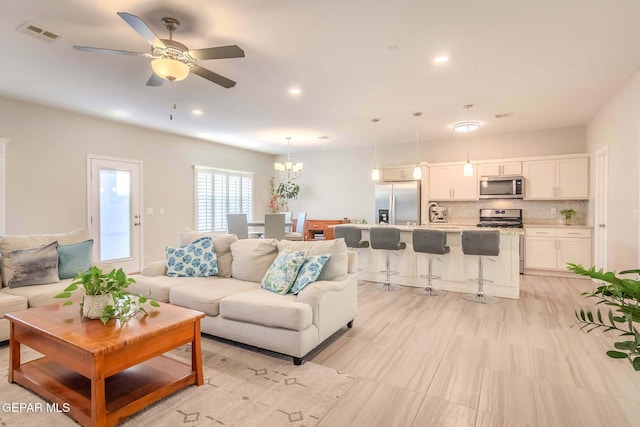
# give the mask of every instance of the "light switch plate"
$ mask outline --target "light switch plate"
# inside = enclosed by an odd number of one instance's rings
[[[146,208],[146,214],[149,215],[153,215],[154,213],[154,209],[155,208],[150,207]]]

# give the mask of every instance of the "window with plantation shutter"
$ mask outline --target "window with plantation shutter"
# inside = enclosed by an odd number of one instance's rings
[[[195,222],[198,231],[205,232],[226,232],[227,228],[226,215],[230,213],[246,213],[248,222],[253,221],[253,174],[246,172],[232,171],[195,166],[195,211],[196,215]]]

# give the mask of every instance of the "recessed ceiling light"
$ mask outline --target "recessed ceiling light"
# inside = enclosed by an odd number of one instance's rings
[[[449,57],[447,56],[439,56],[435,58],[434,57],[434,62],[437,63],[444,63],[448,61],[449,59]]]
[[[288,91],[290,94],[297,95],[301,93],[301,89],[297,88],[290,88]]]
[[[198,115],[198,116],[203,114],[203,111],[199,109],[193,109],[192,112],[194,115]]]

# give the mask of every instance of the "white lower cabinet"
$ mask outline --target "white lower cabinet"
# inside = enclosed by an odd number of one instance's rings
[[[567,263],[581,264],[586,267],[590,267],[592,260],[592,242],[590,229],[544,228],[525,228],[525,268],[534,269],[566,271]]]

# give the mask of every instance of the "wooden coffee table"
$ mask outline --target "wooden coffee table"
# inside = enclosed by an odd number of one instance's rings
[[[133,318],[123,325],[113,319],[104,326],[100,320],[83,319],[77,305],[64,307],[56,305],[33,308],[5,314],[10,323],[10,359],[8,381],[20,384],[56,404],[61,411],[68,407],[69,415],[84,426],[112,426],[152,403],[191,384],[203,385],[200,337],[200,319],[204,317],[203,313],[162,303],[159,309],[152,308],[148,316],[139,319]],[[188,343],[192,343],[191,365],[178,361],[161,354]],[[25,345],[41,353],[45,356],[22,365],[20,359],[20,345]]]

